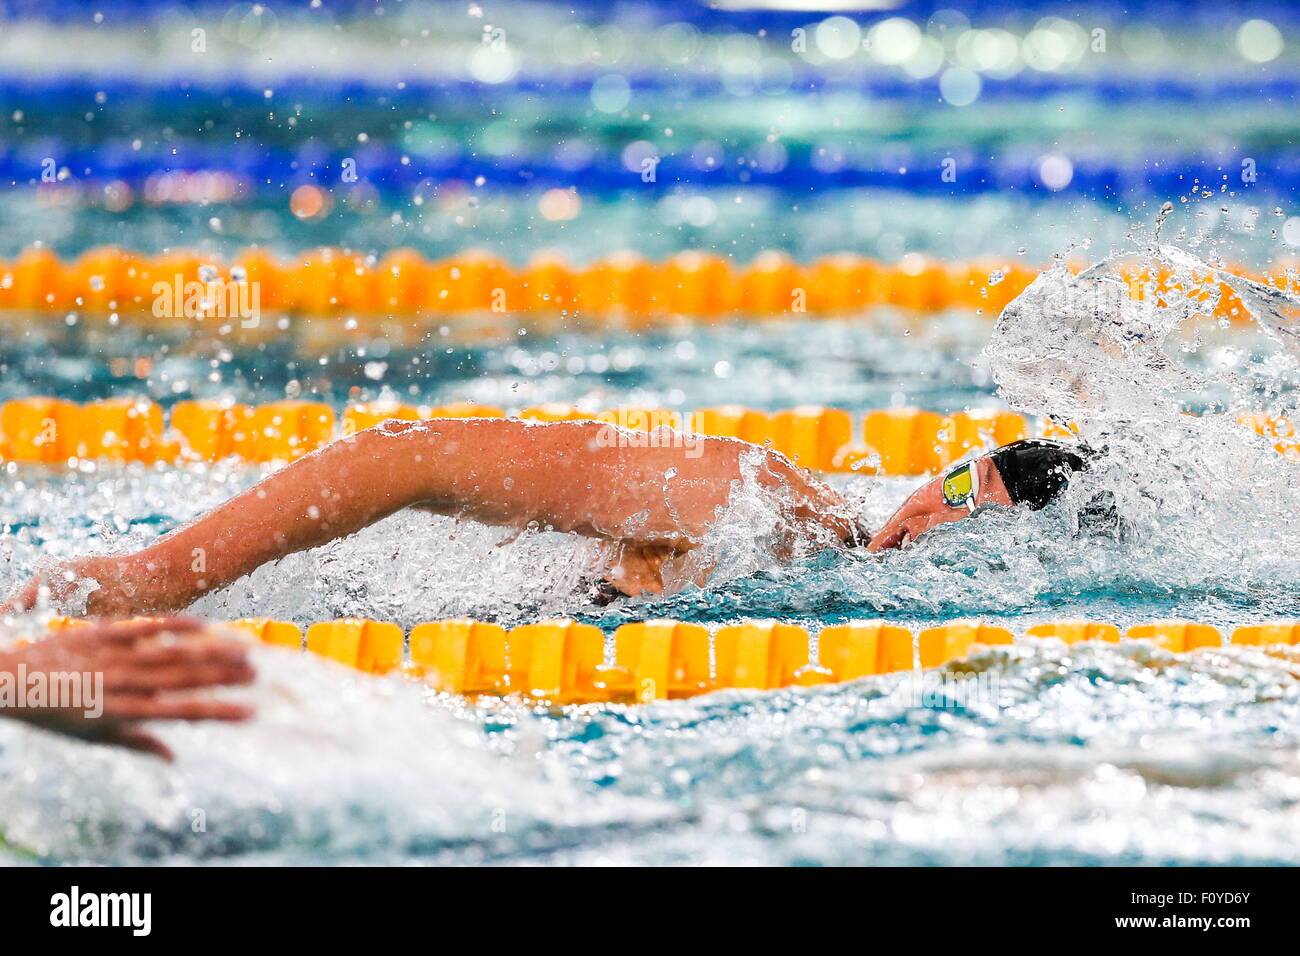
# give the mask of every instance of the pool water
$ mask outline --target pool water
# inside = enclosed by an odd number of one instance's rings
[[[257,652],[259,718],[247,728],[175,727],[162,732],[182,756],[173,767],[12,727],[1,727],[7,861],[266,863],[399,862],[448,863],[653,863],[1257,864],[1297,862],[1297,661],[1239,648],[1177,660],[1143,645],[1064,645],[1045,641],[977,656],[967,665],[995,678],[996,696],[969,706],[919,705],[898,691],[905,674],[838,686],[767,693],[727,692],[689,701],[553,713],[497,703],[475,707],[447,699],[424,700],[414,685],[364,677],[271,649]]]
[[[555,709],[433,695],[398,679],[373,679],[268,648],[255,651],[263,682],[239,693],[260,708],[250,727],[164,727],[159,731],[181,756],[174,766],[60,740],[15,725],[0,728],[7,861],[743,863],[1298,863],[1300,654],[1231,647],[1175,657],[1144,642],[1075,645],[1036,639],[982,652],[924,677],[898,673],[829,687],[765,692],[729,691],[687,701]],[[353,537],[278,562],[197,603],[194,611],[220,620],[257,615],[307,622],[351,614],[411,624],[456,615],[511,624],[562,613],[606,627],[657,616],[717,624],[770,616],[810,627],[878,616],[912,626],[972,615],[1019,630],[1036,621],[1083,617],[1126,625],[1174,615],[1230,628],[1295,614],[1300,602],[1291,464],[1231,419],[1245,400],[1275,412],[1290,407],[1294,369],[1284,340],[1251,326],[1190,328],[1177,311],[1110,303],[1114,311],[1077,310],[1081,281],[1062,273],[1040,279],[995,330],[990,318],[953,314],[921,327],[886,312],[863,320],[731,325],[637,337],[530,336],[443,352],[435,373],[390,354],[383,386],[355,377],[356,358],[336,353],[315,387],[328,400],[389,390],[423,400],[473,399],[516,406],[550,400],[699,407],[727,400],[769,409],[813,401],[861,409],[910,402],[942,410],[1009,402],[1033,414],[1036,400],[1061,405],[1110,451],[1109,483],[1126,521],[1121,535],[1075,534],[1069,496],[1041,512],[990,511],[942,529],[887,557],[821,550],[783,566],[757,544],[757,531],[738,514],[713,537],[720,568],[706,587],[597,607],[581,587],[590,546],[565,536],[533,532],[499,548],[500,532],[427,515],[399,514]],[[66,474],[13,466],[0,494],[0,590],[10,589],[44,558],[141,545],[255,480],[257,469],[223,463],[209,468],[98,467]],[[871,524],[880,522],[917,481],[908,478],[837,477]],[[218,386],[244,399],[283,393],[292,369],[232,361]],[[179,397],[206,393],[202,357],[174,355],[166,388]],[[53,391],[84,398],[101,385],[83,380],[75,350],[51,371]],[[1128,350],[1107,350],[1100,329],[1113,328]],[[1079,376],[1064,392],[1057,362]]]
[[[988,509],[884,556],[808,545],[784,563],[767,546],[772,503],[744,487],[702,547],[716,568],[705,586],[600,605],[589,594],[592,543],[531,530],[504,544],[502,530],[412,512],[254,572],[192,608],[215,621],[257,616],[306,623],[353,615],[410,626],[451,616],[514,624],[563,615],[603,627],[661,617],[719,626],[768,616],[807,628],[880,617],[913,628],[973,617],[1020,632],[1037,622],[1086,618],[1125,626],[1176,616],[1220,628],[1300,617],[1300,466],[1236,421],[1245,412],[1297,420],[1300,389],[1300,300],[1220,274],[1219,263],[1279,276],[1298,250],[1295,9],[1285,4],[997,4],[956,0],[826,16],[766,4],[471,2],[260,4],[81,3],[0,5],[0,289],[15,288],[11,265],[32,245],[70,262],[99,246],[228,266],[249,247],[294,263],[332,246],[375,263],[402,247],[434,261],[479,250],[519,268],[544,253],[583,268],[623,249],[656,262],[690,249],[727,259],[737,271],[769,249],[807,265],[839,252],[900,266],[939,260],[1000,282],[1008,262],[1046,272],[1001,316],[960,311],[914,315],[885,306],[842,317],[745,315],[708,325],[687,314],[642,331],[602,326],[603,314],[557,314],[543,327],[496,314],[497,337],[474,336],[480,316],[390,317],[391,340],[370,316],[266,315],[256,343],[205,325],[96,314],[71,283],[38,315],[0,310],[0,403],[43,394],[81,402],[136,394],[168,408],[183,400],[369,402],[696,409],[730,403],[768,411],[815,403],[851,411],[910,406],[946,413],[991,406],[1072,422],[1098,453],[1087,475],[1044,511]],[[1228,646],[1176,656],[1143,641],[1080,644],[1030,638],[927,671],[770,692],[726,691],[681,701],[554,708],[498,699],[466,700],[258,644],[256,685],[228,691],[258,708],[245,726],[157,726],[179,759],[171,765],[0,721],[0,863],[189,864],[1300,864],[1300,650]],[[50,560],[142,546],[260,479],[261,469],[228,461],[204,467],[83,464],[68,470],[0,462],[0,599]],[[869,527],[878,527],[920,478],[832,475]],[[5,637],[42,632],[49,614],[72,606],[0,622]],[[1242,299],[1235,321],[1210,319],[1223,282]],[[1099,500],[1114,507],[1110,526],[1081,528],[1080,516]],[[1143,268],[1173,276],[1128,297]]]

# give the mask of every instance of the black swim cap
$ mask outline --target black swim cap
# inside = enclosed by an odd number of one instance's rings
[[[1062,443],[1046,439],[1028,439],[1015,442],[994,450],[990,455],[1014,504],[1026,504],[1032,509],[1040,509],[1055,499],[1068,484],[1070,473],[1082,470],[1093,451],[1082,446],[1068,447]]]

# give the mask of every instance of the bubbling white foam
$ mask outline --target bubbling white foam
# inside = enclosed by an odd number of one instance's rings
[[[1074,481],[1059,500],[1062,514],[1077,515],[1101,493],[1113,500],[1125,535],[1125,547],[1110,550],[1123,577],[1179,588],[1225,587],[1231,591],[1293,585],[1300,549],[1300,470],[1237,420],[1241,412],[1293,415],[1295,393],[1288,385],[1298,366],[1300,297],[1239,277],[1171,245],[1152,245],[1142,255],[1108,259],[1074,276],[1058,261],[1005,309],[983,354],[1002,397],[1017,411],[1072,423],[1085,443],[1099,452],[1084,478]],[[1253,367],[1218,367],[1209,375],[1195,367],[1205,343],[1201,334],[1219,304],[1222,283],[1236,292],[1272,355]],[[1148,275],[1135,298],[1126,275]],[[1190,413],[1206,391],[1219,398]],[[1077,547],[1065,545],[1073,559],[1082,559]]]

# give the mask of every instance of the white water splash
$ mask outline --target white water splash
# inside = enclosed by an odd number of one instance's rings
[[[1293,589],[1300,551],[1300,470],[1237,420],[1242,412],[1294,416],[1299,297],[1237,276],[1170,245],[1153,245],[1141,255],[1108,259],[1074,276],[1059,262],[1043,273],[1003,312],[984,353],[1001,396],[1022,413],[1072,422],[1085,442],[1101,452],[1084,479],[1073,482],[1061,499],[1061,512],[1075,514],[1102,493],[1112,496],[1127,534],[1124,547],[1107,554],[1122,575],[1172,588]],[[1202,333],[1219,302],[1220,281],[1236,291],[1257,328],[1266,359],[1252,364],[1205,362]],[[1166,272],[1165,281],[1148,280],[1141,299],[1131,296],[1125,274]],[[1065,544],[1067,560],[1087,561],[1080,548]]]
[[[84,862],[189,860],[236,855],[252,861],[269,852],[278,859],[405,858],[411,855],[464,853],[467,863],[522,856],[593,839],[602,832],[657,825],[681,814],[639,799],[582,792],[536,757],[545,740],[522,733],[507,750],[489,747],[472,711],[426,703],[418,685],[398,679],[373,679],[313,657],[257,647],[258,684],[225,693],[256,705],[254,720],[240,725],[156,723],[153,728],[178,753],[177,763],[66,739],[11,721],[0,721],[0,849],[7,843],[11,854]]]

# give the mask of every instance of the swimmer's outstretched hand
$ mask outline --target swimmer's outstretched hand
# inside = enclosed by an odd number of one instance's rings
[[[120,617],[176,611],[186,606],[188,602],[170,599],[171,590],[167,575],[160,570],[146,566],[137,568],[130,555],[93,555],[68,560],[35,575],[0,605],[0,614],[14,614],[33,610],[41,600],[43,589],[45,598],[53,608],[88,616]],[[93,584],[89,594],[84,593],[87,582]],[[79,600],[75,597],[79,592],[85,595]]]
[[[200,620],[175,618],[100,624],[61,631],[31,644],[0,651],[0,672],[18,676],[21,666],[29,683],[37,673],[51,676],[45,686],[53,687],[54,674],[102,674],[102,697],[93,703],[83,696],[80,707],[7,707],[0,697],[0,716],[19,719],[74,737],[151,753],[169,761],[174,755],[160,739],[140,728],[137,721],[153,719],[242,721],[252,715],[250,707],[184,691],[250,683],[255,676],[244,642],[207,634]],[[100,715],[88,715],[92,703]]]

